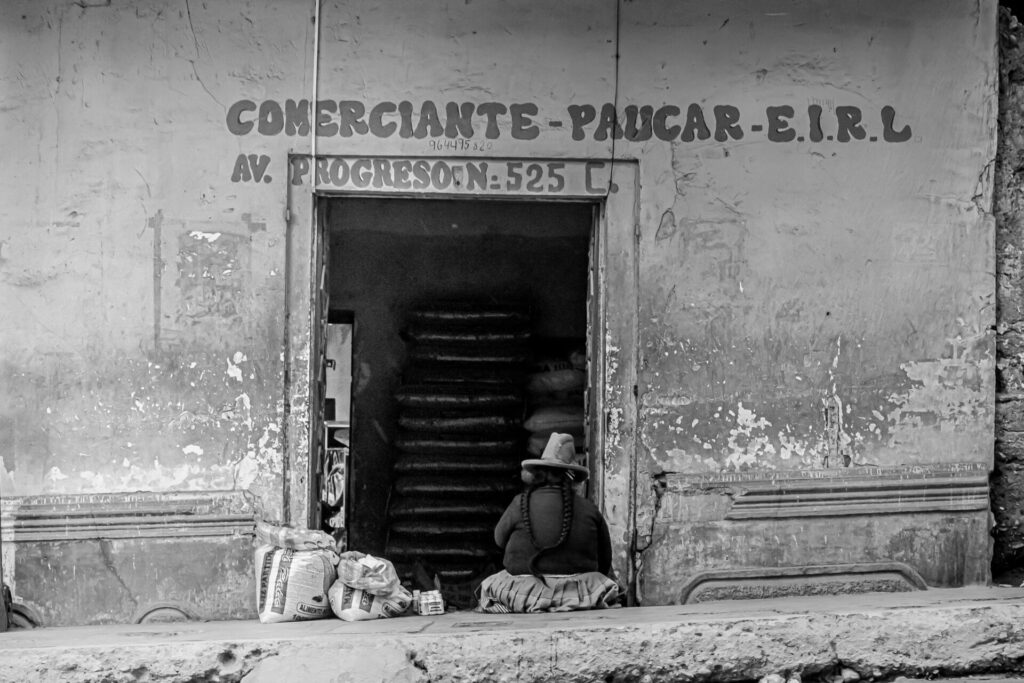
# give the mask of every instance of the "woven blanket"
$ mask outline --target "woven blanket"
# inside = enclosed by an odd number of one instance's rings
[[[522,613],[557,612],[617,607],[616,601],[620,594],[619,586],[611,579],[597,571],[570,575],[545,575],[543,581],[531,575],[512,575],[503,570],[484,579],[480,587],[479,611],[491,613]]]

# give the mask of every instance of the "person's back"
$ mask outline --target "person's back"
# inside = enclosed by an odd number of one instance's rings
[[[527,488],[512,501],[495,527],[494,540],[504,551],[504,570],[485,579],[480,588],[480,610],[488,612],[529,612],[591,609],[615,606],[620,594],[618,586],[611,577],[611,545],[607,525],[595,504],[575,494],[573,484],[587,477],[587,468],[574,463],[575,455],[572,436],[556,433],[551,436],[541,458],[522,461],[522,478]]]
[[[495,541],[505,548],[503,565],[513,575],[532,574],[529,564],[531,558],[542,548],[552,548],[538,557],[535,564],[537,572],[544,574],[571,574],[596,571],[608,575],[611,569],[611,552],[609,535],[605,521],[593,503],[569,491],[571,510],[566,512],[563,504],[564,488],[550,484],[534,488],[531,492],[517,495],[495,529]],[[533,538],[527,528],[522,515],[524,497],[528,498],[530,522]],[[570,523],[566,538],[558,544],[566,520]],[[571,521],[562,519],[564,514],[571,514]]]

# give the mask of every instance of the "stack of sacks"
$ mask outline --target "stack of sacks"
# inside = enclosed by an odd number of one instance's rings
[[[334,537],[324,531],[295,529],[259,521],[256,526],[257,548],[255,554],[258,618],[263,624],[328,618],[333,614],[346,622],[398,616],[406,611],[412,599],[411,593],[402,586],[393,564],[388,560],[353,551],[337,554]]]
[[[570,434],[574,437],[577,453],[585,449],[584,392],[586,384],[585,359],[582,354],[573,353],[570,361],[558,360],[546,361],[538,364],[539,371],[531,374],[526,385],[530,409],[529,415],[523,426],[530,434],[527,449],[529,453],[540,456],[552,432]]]
[[[402,334],[409,345],[401,386],[395,391],[399,430],[393,442],[397,451],[394,462],[385,554],[395,562],[400,578],[418,582],[417,568],[431,567],[429,574],[439,576],[449,604],[467,608],[475,605],[471,592],[458,589],[501,561],[501,550],[493,543],[493,530],[507,504],[521,488],[519,473],[523,450],[524,380],[532,357],[530,312],[527,304],[474,301],[442,301],[415,305]]]

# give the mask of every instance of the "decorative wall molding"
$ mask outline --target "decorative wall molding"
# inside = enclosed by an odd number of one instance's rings
[[[903,562],[888,562],[782,567],[767,567],[709,570],[695,575],[684,584],[679,594],[678,604],[683,604],[728,599],[757,599],[801,595],[831,595],[870,592],[906,592],[927,589],[927,584],[914,568]]]
[[[717,475],[667,475],[668,491],[683,495],[719,491],[730,495],[733,504],[724,518],[730,520],[794,518],[832,516],[906,514],[924,512],[969,512],[989,510],[989,468],[981,463],[957,463],[953,464],[892,467],[855,467],[814,470],[725,473]]]
[[[72,540],[198,537],[254,535],[255,514],[250,495],[243,491],[190,491],[186,492],[147,492],[33,496],[7,500],[4,507],[5,525],[12,529],[8,539],[16,543],[68,541]]]

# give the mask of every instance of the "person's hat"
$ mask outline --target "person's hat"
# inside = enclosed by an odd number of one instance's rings
[[[566,470],[574,473],[576,479],[581,480],[586,478],[589,473],[587,468],[581,465],[575,464],[575,454],[574,439],[570,434],[551,433],[540,459],[525,459],[520,463],[524,467],[549,467]]]

